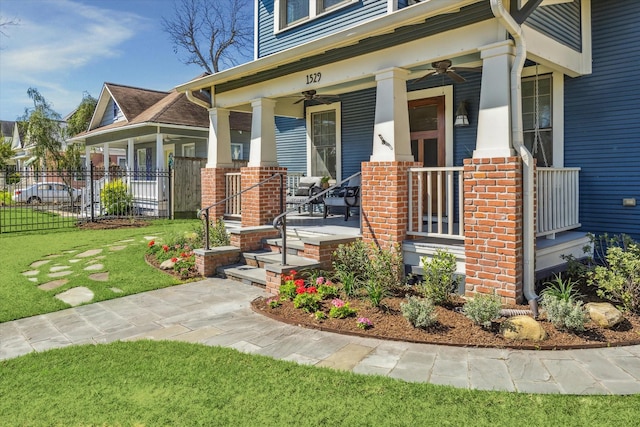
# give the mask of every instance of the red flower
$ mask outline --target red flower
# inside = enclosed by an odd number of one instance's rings
[[[303,286],[299,287],[296,288],[296,293],[299,294],[304,294],[306,291],[305,287]]]
[[[304,287],[304,280],[302,279],[296,279],[294,283],[297,287],[302,287],[300,286]]]
[[[163,245],[162,248],[164,252],[168,252],[169,248],[167,245]]]
[[[148,244],[149,247],[153,246],[155,243],[154,239],[153,241],[152,239]]]
[[[310,294],[317,293],[317,288],[313,286],[310,286],[310,287],[306,289],[306,292]]]
[[[289,273],[291,276],[295,276],[297,273],[297,271],[295,270],[290,270]]]
[[[187,258],[189,256],[184,252],[183,252],[179,255],[183,258]]]
[[[287,281],[293,281],[294,279],[294,277],[289,275],[290,276],[284,276],[284,280]]]
[[[170,259],[172,260],[171,261],[175,263],[178,261],[178,258],[174,257]]]

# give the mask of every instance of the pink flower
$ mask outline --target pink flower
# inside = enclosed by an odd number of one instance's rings
[[[321,276],[316,279],[316,285],[321,285],[325,282],[325,278]]]
[[[345,304],[345,302],[343,300],[336,298],[331,301],[333,306],[339,308],[339,307],[343,307]]]

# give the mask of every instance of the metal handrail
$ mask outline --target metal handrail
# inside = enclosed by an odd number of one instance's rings
[[[362,174],[358,172],[348,177],[320,192],[309,197],[302,202],[297,203],[293,205],[293,208],[287,210],[281,209],[282,213],[275,218],[274,217],[273,224],[274,228],[280,230],[282,242],[282,265],[287,265],[286,236],[286,216],[292,212],[296,212],[298,208],[322,197],[326,194],[335,189],[341,187],[343,183],[347,182],[353,178]]]
[[[283,186],[283,178],[285,175],[281,173],[274,173],[273,175],[251,186],[221,200],[220,200],[205,208],[197,210],[197,216],[205,221],[205,249],[210,250],[209,221],[209,210],[216,206],[241,195],[246,192],[264,184],[270,181],[276,177],[280,177],[280,211],[284,211]]]

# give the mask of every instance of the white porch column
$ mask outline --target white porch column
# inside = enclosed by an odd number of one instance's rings
[[[473,153],[473,158],[490,158],[509,157],[516,154],[511,145],[510,84],[510,71],[514,56],[513,41],[503,41],[480,48],[483,63],[476,148]]]
[[[265,98],[261,98],[256,100],[252,101],[252,129],[250,151],[249,167],[257,167],[262,166],[269,167],[278,166],[275,136],[275,109],[276,101]]]
[[[127,166],[130,172],[135,170],[134,155],[134,142],[133,138],[129,138],[127,141]]]
[[[393,68],[380,71],[376,74],[377,87],[373,147],[370,161],[414,161],[411,151],[406,82],[408,71],[398,68]]]
[[[106,172],[108,172],[110,163],[109,162],[109,143],[107,142],[103,144],[103,165]]]
[[[85,166],[87,171],[89,171],[91,166],[91,147],[87,145],[85,145]]]
[[[229,122],[230,111],[222,108],[211,108],[209,112],[210,123],[209,128],[208,153],[207,168],[232,167],[231,150],[230,121]]]
[[[156,137],[156,170],[160,170],[165,168],[164,163],[163,139],[163,134],[157,132]]]

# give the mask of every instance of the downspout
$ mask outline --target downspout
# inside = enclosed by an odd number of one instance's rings
[[[205,101],[201,100],[194,96],[192,90],[186,90],[185,93],[186,96],[189,101],[204,108],[208,110],[212,107]]]
[[[526,58],[526,44],[522,33],[522,29],[504,7],[501,0],[490,0],[492,13],[507,30],[514,39],[516,52],[510,75],[511,101],[512,144],[522,159],[523,165],[523,256],[524,260],[523,271],[523,293],[529,304],[534,317],[538,317],[538,296],[535,292],[535,249],[534,210],[534,160],[532,155],[524,145],[522,117],[521,90],[521,76]]]

